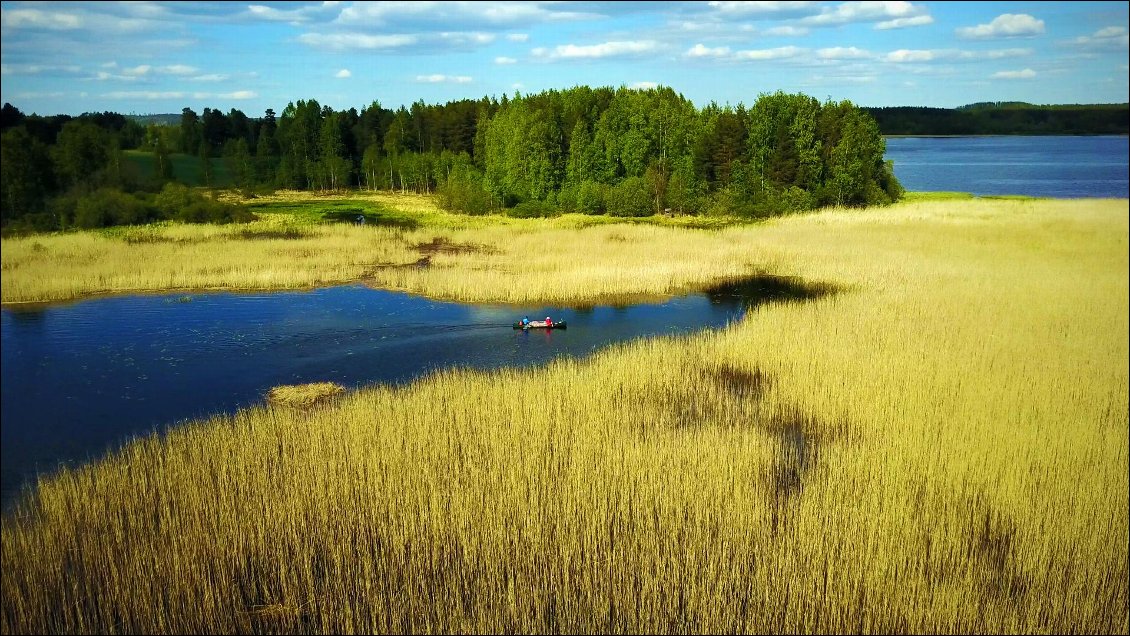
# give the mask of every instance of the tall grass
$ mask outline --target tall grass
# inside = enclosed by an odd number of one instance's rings
[[[485,284],[496,260],[522,258],[537,274],[514,273],[510,286],[525,285],[552,271],[565,286],[585,276],[583,257],[609,266],[592,283],[598,292],[676,276],[682,266],[633,278],[630,262],[649,263],[646,247],[695,264],[711,278],[745,265],[836,283],[851,290],[802,305],[762,305],[726,330],[617,346],[585,361],[562,360],[532,371],[442,371],[401,389],[373,385],[309,411],[264,406],[178,428],[163,439],[146,437],[95,464],[46,477],[4,522],[0,628],[6,633],[732,632],[1125,633],[1128,629],[1128,271],[1126,201],[926,201],[885,210],[828,212],[713,233],[618,227],[577,231],[490,228],[445,234],[452,243],[490,245],[495,251],[458,251],[443,258]],[[578,258],[551,258],[529,252],[536,248]],[[518,296],[499,278],[497,294]]]

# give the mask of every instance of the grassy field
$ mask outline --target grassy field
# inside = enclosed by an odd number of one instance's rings
[[[179,428],[164,439],[142,439],[97,463],[45,479],[2,524],[2,633],[540,633],[839,632],[912,633],[1126,633],[1130,628],[1128,576],[1130,418],[1128,414],[1128,220],[1126,200],[994,200],[941,197],[870,210],[836,210],[714,230],[595,222],[587,218],[523,221],[445,215],[420,203],[417,225],[324,225],[278,210],[254,226],[143,229],[3,241],[4,301],[162,287],[311,285],[362,277],[384,286],[461,300],[587,300],[613,295],[658,293],[756,271],[798,276],[844,290],[809,303],[762,305],[726,330],[619,345],[584,361],[562,360],[540,369],[496,372],[446,371],[400,388],[372,386],[303,408],[271,404]]]

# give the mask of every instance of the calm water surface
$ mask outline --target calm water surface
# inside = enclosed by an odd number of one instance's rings
[[[683,333],[727,324],[758,303],[811,297],[812,292],[787,279],[764,278],[650,304],[580,308],[454,304],[356,285],[301,292],[124,296],[1,312],[2,397],[2,481],[0,495],[6,503],[36,471],[48,471],[61,463],[85,461],[131,438],[189,418],[224,412],[263,402],[266,391],[275,385],[330,381],[353,387],[371,383],[400,383],[446,367],[489,368],[535,366],[559,356],[583,356],[609,344],[647,336]],[[517,331],[510,326],[522,315],[568,321],[567,330]]]
[[[977,195],[1022,195],[1059,198],[1101,197],[1106,198],[1127,198],[1130,180],[1130,138],[1123,136],[999,136],[995,137],[894,137],[886,139],[886,159],[893,160],[894,174],[908,191],[944,191],[967,192]]]

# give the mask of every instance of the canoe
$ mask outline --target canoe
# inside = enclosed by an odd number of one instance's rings
[[[544,323],[544,321],[532,321],[527,325],[523,327],[520,321],[513,324],[513,329],[565,329],[567,325],[565,321],[558,322],[554,322],[551,327],[547,327]]]

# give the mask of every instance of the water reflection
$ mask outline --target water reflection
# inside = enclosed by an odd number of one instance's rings
[[[683,333],[725,325],[761,302],[809,300],[827,292],[792,279],[761,276],[658,302],[580,307],[457,304],[353,285],[300,292],[250,294],[210,293],[115,297],[1,312],[2,400],[0,423],[2,479],[0,494],[6,502],[29,476],[67,461],[84,461],[130,438],[184,420],[261,403],[266,392],[276,385],[329,381],[352,387],[378,382],[403,383],[444,367],[487,369],[542,364],[558,356],[584,356],[611,344],[641,337]],[[569,330],[528,332],[511,328],[521,315],[568,321]]]

